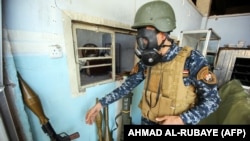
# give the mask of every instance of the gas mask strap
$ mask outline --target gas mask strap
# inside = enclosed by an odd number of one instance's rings
[[[164,40],[163,41],[159,47],[160,48],[167,47],[171,47],[173,44],[174,40],[173,39],[169,37],[169,33],[167,33],[169,32],[165,33],[166,39]],[[171,42],[171,45],[164,45],[164,42],[167,40]]]
[[[173,39],[169,37],[170,32],[167,32],[165,33],[167,40],[171,42],[172,45],[174,41]]]
[[[159,49],[158,50],[163,47],[164,47],[164,42],[165,42],[167,38],[163,40],[159,46]]]

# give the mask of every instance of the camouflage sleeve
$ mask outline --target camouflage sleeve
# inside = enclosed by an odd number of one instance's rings
[[[146,70],[146,67],[140,62],[139,61],[131,71],[129,76],[128,77],[121,86],[115,89],[110,93],[108,94],[104,97],[99,100],[103,107],[104,107],[116,101],[130,93],[133,89],[143,81],[145,77],[144,74],[144,70]]]
[[[201,120],[205,118],[215,111],[219,106],[219,104],[221,100],[218,93],[217,84],[217,80],[215,74],[211,71],[210,71],[205,58],[198,53],[198,55],[194,55],[197,53],[193,53],[193,55],[191,55],[191,58],[188,63],[191,64],[189,67],[190,72],[192,72],[190,78],[192,82],[192,83],[197,89],[197,93],[198,101],[196,105],[192,108],[185,112],[180,115],[185,124],[190,124],[194,125],[199,123],[200,121]]]

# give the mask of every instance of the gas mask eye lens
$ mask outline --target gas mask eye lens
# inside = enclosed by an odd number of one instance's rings
[[[143,44],[145,47],[148,45],[148,40],[147,40],[144,38],[142,38]]]
[[[147,48],[148,44],[148,40],[144,38],[140,38],[142,37],[138,38],[137,37],[137,41],[139,48],[143,50]]]

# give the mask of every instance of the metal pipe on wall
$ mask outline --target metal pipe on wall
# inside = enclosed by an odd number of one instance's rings
[[[6,132],[8,136],[8,140],[13,141],[19,141],[13,120],[13,119],[11,115],[10,109],[4,92],[3,90],[1,93],[0,91],[0,111],[3,119],[4,125],[6,129]]]
[[[3,59],[2,53],[3,55],[2,39],[0,39],[0,74],[0,111],[1,121],[4,123],[0,126],[1,130],[1,131],[5,131],[0,133],[3,134],[5,133],[6,134],[1,136],[1,140],[6,141],[12,140],[14,141],[18,141],[18,139],[12,118],[9,108],[7,100],[5,94],[4,90],[5,88],[3,84]],[[2,3],[2,1],[1,0],[0,7],[0,24],[2,28]],[[1,30],[0,34],[2,38],[2,29]]]

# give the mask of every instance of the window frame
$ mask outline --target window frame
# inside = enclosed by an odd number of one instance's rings
[[[136,36],[136,30],[126,29],[109,26],[105,25],[101,25],[90,23],[76,21],[72,21],[72,30],[74,54],[75,63],[76,69],[77,83],[79,92],[85,92],[86,88],[92,87],[98,85],[116,81],[116,70],[115,47],[114,45],[116,44],[115,39],[115,34],[118,33],[126,34]],[[80,71],[80,67],[84,69],[89,68],[97,67],[101,65],[93,66],[83,66],[83,67],[79,65],[79,61],[93,60],[97,60],[95,59],[111,59],[111,63],[109,64],[105,64],[102,66],[111,66],[111,77],[110,79],[106,79],[88,84],[84,85],[81,85]],[[99,47],[101,46],[95,47],[78,47],[77,42],[77,37],[76,30],[77,28],[80,29],[98,32],[102,32],[107,33],[111,35],[111,44],[110,48],[104,47]],[[91,57],[79,58],[78,51],[80,49],[91,49],[106,50],[110,50],[111,54],[111,56],[95,57]]]

